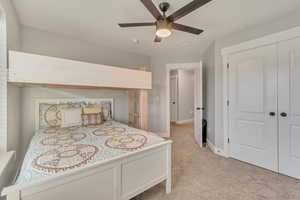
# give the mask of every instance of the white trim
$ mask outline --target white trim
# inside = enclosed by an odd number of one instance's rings
[[[229,108],[227,104],[229,99],[228,92],[228,79],[229,74],[227,65],[229,62],[228,57],[227,55],[223,55],[223,116],[224,136],[223,140],[224,144],[224,152],[226,156],[228,156],[230,155],[229,150],[228,140],[229,136],[229,128],[228,124],[229,122],[228,120]]]
[[[39,105],[42,103],[54,104],[71,103],[85,102],[88,103],[96,103],[107,102],[107,101],[111,102],[111,109],[112,118],[114,118],[114,102],[113,98],[64,98],[60,99],[54,98],[47,98],[45,99],[36,99],[35,102],[35,130],[38,130],[39,128],[39,114],[40,116],[39,109]]]
[[[165,102],[166,108],[166,127],[167,137],[170,137],[170,107],[169,103],[170,99],[170,72],[171,70],[182,69],[188,70],[191,69],[195,69],[202,66],[202,61],[198,62],[200,63],[178,63],[166,64],[166,98]],[[201,136],[202,138],[202,135]]]
[[[223,157],[228,158],[227,154],[221,149],[216,147],[215,148],[215,152],[214,153],[218,155]]]
[[[289,40],[293,38],[300,37],[300,27],[296,27],[291,29],[277,33],[272,34],[262,37],[252,40],[241,43],[240,44],[224,48],[221,50],[222,55],[227,55],[248,49],[250,49],[255,48],[259,46],[263,46],[272,44],[287,40]]]
[[[223,150],[219,148],[218,148],[209,140],[207,140],[207,144],[209,149],[215,154],[223,157],[227,157],[227,156]]]
[[[176,121],[176,124],[181,124],[190,123],[194,121],[194,118],[191,119],[183,120]]]
[[[1,42],[0,49],[0,152],[4,152],[8,151],[8,139],[7,120],[7,89],[7,37],[7,19],[6,14],[1,5],[0,7],[0,37]]]
[[[228,79],[229,79],[227,71],[227,64],[229,64],[229,56],[235,53],[241,52],[242,51],[260,47],[277,43],[295,38],[300,37],[300,27],[296,27],[288,30],[273,34],[269,35],[256,39],[244,42],[240,44],[229,47],[227,47],[221,50],[222,55],[223,59],[223,112],[224,134],[224,148],[223,152],[225,156],[230,157],[230,146],[227,141],[230,136],[228,123],[229,125],[229,109],[227,105],[227,100],[229,100],[228,91]]]
[[[7,103],[8,98],[7,93],[7,69],[0,66],[0,152],[4,152],[8,151],[8,121],[7,117],[8,115],[7,111],[8,107],[8,101]]]
[[[209,140],[207,138],[207,145],[210,150],[214,153],[215,153],[215,147],[213,143]]]

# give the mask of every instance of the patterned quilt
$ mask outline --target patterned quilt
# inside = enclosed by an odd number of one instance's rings
[[[20,184],[28,182],[34,179],[45,177],[55,173],[58,173],[76,168],[124,154],[164,141],[164,139],[154,134],[142,130],[129,127],[126,125],[113,121],[109,121],[99,126],[82,127],[60,128],[50,128],[40,129],[33,137],[24,159],[22,167],[18,178],[15,184]]]

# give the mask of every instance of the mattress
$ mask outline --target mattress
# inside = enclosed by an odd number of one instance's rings
[[[164,139],[154,134],[139,129],[133,128],[121,123],[114,121],[109,121],[97,126],[62,128],[48,128],[38,130],[32,139],[22,165],[16,184],[22,184],[30,181],[77,168],[89,165],[96,162],[105,160],[142,149],[164,141]]]

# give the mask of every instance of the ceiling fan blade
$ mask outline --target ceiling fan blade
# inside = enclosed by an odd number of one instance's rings
[[[141,0],[141,1],[148,10],[155,18],[156,19],[158,20],[163,18],[160,12],[157,8],[152,1],[153,0]]]
[[[156,36],[154,40],[154,42],[161,42],[162,40],[162,38],[161,38],[157,36]]]
[[[197,9],[202,6],[211,1],[213,0],[193,0],[192,2],[188,4],[176,11],[167,18],[168,20],[173,22],[181,18]]]
[[[199,29],[184,25],[176,23],[173,23],[172,26],[173,29],[186,32],[199,35],[199,34],[203,32],[203,30]]]
[[[119,23],[119,26],[122,27],[133,27],[148,26],[154,26],[157,24],[155,22],[151,23],[153,22],[147,22],[145,23]]]

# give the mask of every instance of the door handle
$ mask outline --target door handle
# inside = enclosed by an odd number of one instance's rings
[[[269,115],[271,116],[275,116],[277,114],[274,112],[270,112]]]
[[[279,115],[281,115],[281,117],[287,117],[287,113],[283,112]]]
[[[197,107],[196,110],[204,110],[204,108]]]

